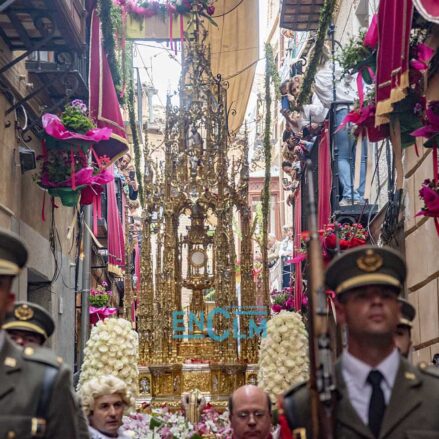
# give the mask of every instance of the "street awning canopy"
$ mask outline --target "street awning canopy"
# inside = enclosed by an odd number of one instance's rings
[[[313,31],[318,29],[321,9],[324,3],[324,0],[283,0],[280,19],[280,27],[286,29],[297,31]]]
[[[215,12],[212,17],[218,27],[208,24],[209,35],[207,39],[211,49],[211,67],[214,75],[220,74],[223,80],[228,82],[227,98],[229,113],[229,133],[236,133],[244,121],[246,109],[250,95],[259,54],[258,7],[258,0],[218,0],[215,4]],[[138,40],[161,40],[170,38],[169,18],[164,20],[159,17],[146,18],[143,20],[128,18],[127,23],[127,38]],[[180,39],[180,22],[174,19],[172,36],[174,40]]]
[[[227,97],[229,110],[229,131],[233,133],[237,131],[243,122],[253,82],[259,54],[259,37],[258,0],[218,0],[215,4],[216,9],[213,18],[219,27],[209,24],[209,39],[211,47],[212,73],[221,74],[223,79],[228,81],[229,85]]]

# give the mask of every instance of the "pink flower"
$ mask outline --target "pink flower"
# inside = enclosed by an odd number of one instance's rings
[[[271,307],[272,311],[276,313],[278,313],[282,310],[282,306],[278,304],[273,304]]]

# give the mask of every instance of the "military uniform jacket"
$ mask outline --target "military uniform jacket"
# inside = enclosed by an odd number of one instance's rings
[[[23,350],[12,342],[6,335],[0,353],[0,439],[26,439],[36,437],[42,437],[48,439],[74,439],[83,437],[78,419],[78,409],[71,385],[71,375],[70,370],[59,362],[52,351],[42,348],[27,348]],[[48,368],[52,377],[52,383],[51,390],[46,401],[42,404],[47,422],[44,435],[39,436],[34,433],[37,428],[35,424],[37,409],[41,402],[41,398],[44,380],[47,380]]]
[[[386,409],[380,433],[379,439],[428,439],[439,438],[439,369],[431,367],[414,367],[402,357],[389,403]],[[337,391],[338,395],[335,415],[336,421],[335,439],[374,439],[373,434],[360,418],[350,402],[347,389],[343,380],[340,361],[336,365]],[[283,400],[283,411],[291,430],[302,428],[306,428],[306,438],[311,439],[311,416],[309,394],[306,384],[302,384],[285,393]]]

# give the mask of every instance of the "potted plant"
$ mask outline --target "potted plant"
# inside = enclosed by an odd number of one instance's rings
[[[272,303],[271,308],[274,313],[278,313],[283,310],[288,311],[295,311],[294,307],[294,303],[293,290],[290,286],[281,290],[274,289],[270,294]]]
[[[350,38],[345,46],[341,49],[341,53],[337,59],[343,70],[343,74],[351,74],[358,73],[362,75],[363,79],[367,84],[373,84],[376,68],[376,51],[372,48],[365,44],[366,31],[361,31],[358,35]]]
[[[361,224],[357,223],[349,224],[347,223],[339,225],[331,224],[326,225],[323,232],[322,241],[323,254],[326,259],[330,259],[334,256],[337,249],[337,234],[338,236],[338,246],[340,251],[345,250],[366,244],[368,237],[368,233]]]
[[[93,153],[92,145],[102,140],[108,140],[111,134],[111,129],[105,128],[101,129],[95,128],[92,120],[88,117],[86,105],[80,100],[73,100],[65,109],[61,117],[48,113],[44,114],[42,118],[45,133],[42,144],[43,148],[42,155],[37,158],[42,162],[40,172],[35,179],[41,187],[47,189],[51,196],[60,198],[63,205],[68,206],[77,206],[82,191],[87,188],[97,194],[99,193],[98,186],[111,181],[112,177],[105,169],[111,161],[105,156],[99,157]],[[90,149],[94,157],[94,161],[90,163],[89,156]],[[91,204],[90,196],[87,192],[87,201],[83,204]]]
[[[89,298],[90,308],[89,306],[90,322],[95,325],[99,320],[104,320],[108,317],[116,314],[116,308],[112,308],[107,306],[109,302],[112,292],[108,287],[108,283],[104,281],[95,288],[91,288]]]

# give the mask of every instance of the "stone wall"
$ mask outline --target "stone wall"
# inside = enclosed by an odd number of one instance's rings
[[[430,362],[434,354],[439,352],[439,239],[432,218],[426,218],[421,216],[415,217],[423,204],[418,195],[422,182],[427,178],[431,179],[433,175],[432,150],[419,146],[419,158],[412,146],[405,151],[404,162],[405,184],[406,197],[405,201],[406,209],[405,215],[406,257],[409,271],[407,282],[408,299],[415,306],[417,313],[413,328],[414,356],[414,362],[423,361]],[[438,75],[430,81],[427,95],[430,100],[439,100],[439,77]]]
[[[18,150],[20,145],[25,145],[33,149],[37,155],[41,153],[40,141],[34,137],[27,145],[18,137],[15,129],[16,117],[14,113],[10,113],[0,124],[0,226],[14,231],[24,239],[28,247],[30,256],[28,266],[14,284],[14,291],[19,300],[33,300],[45,306],[54,317],[57,327],[55,334],[52,338],[51,345],[57,353],[65,358],[66,362],[72,365],[74,358],[74,318],[75,314],[74,299],[74,268],[72,264],[74,256],[73,233],[71,239],[67,239],[68,229],[75,214],[72,208],[63,207],[57,200],[56,204],[60,207],[54,209],[54,224],[56,232],[57,247],[55,251],[59,269],[59,276],[50,283],[55,273],[55,261],[50,249],[49,239],[51,231],[51,205],[50,198],[46,193],[45,206],[46,221],[42,222],[42,213],[44,192],[32,179],[33,170],[22,175]],[[18,94],[28,93],[26,86],[28,79],[23,63],[18,63],[9,73],[8,79]],[[4,114],[11,104],[5,97],[5,93],[9,96],[10,89],[0,94],[0,113]],[[1,49],[1,63],[7,62],[12,56],[2,44]],[[23,120],[18,120],[18,124],[23,124]]]

